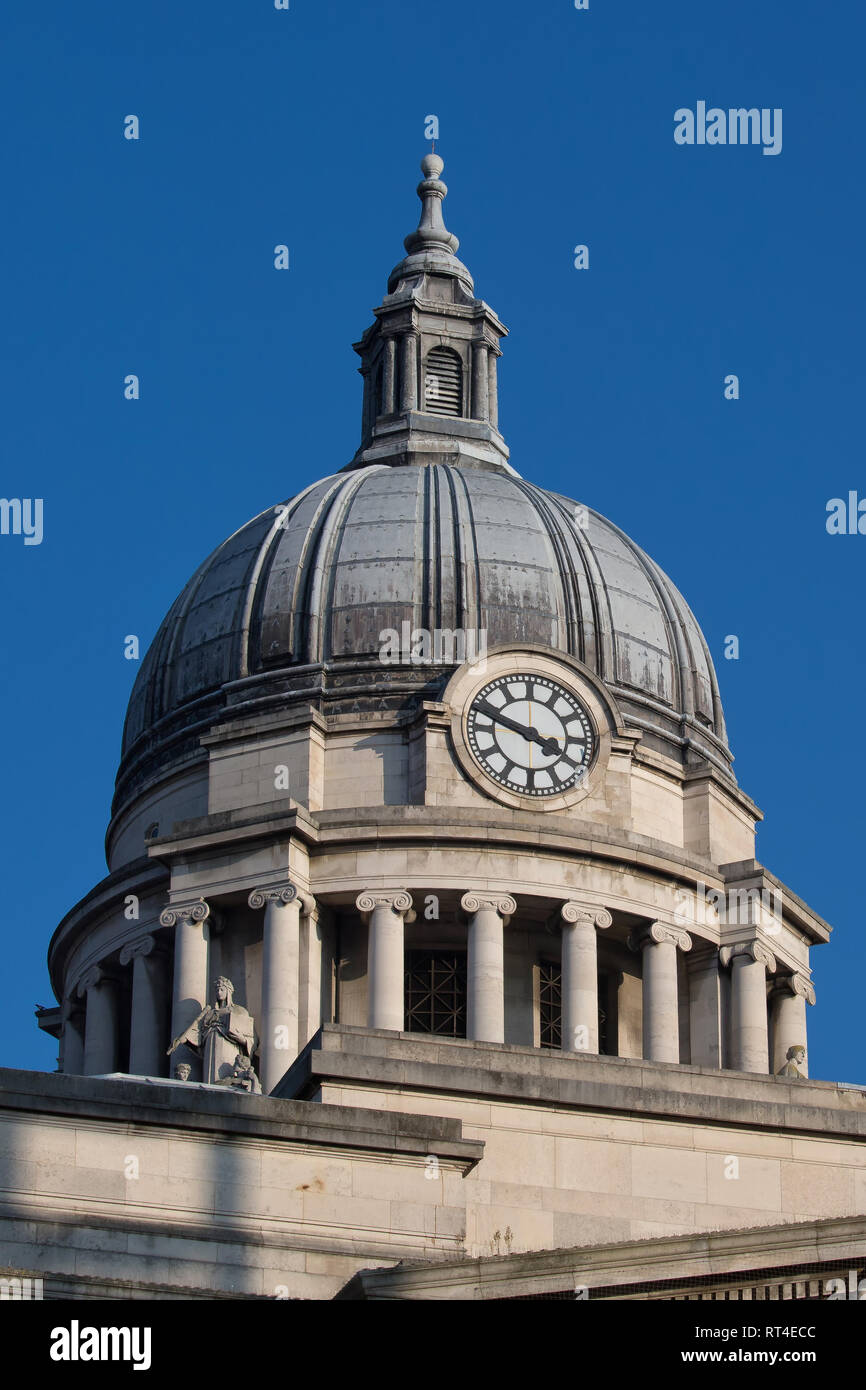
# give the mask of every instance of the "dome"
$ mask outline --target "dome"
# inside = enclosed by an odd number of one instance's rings
[[[656,564],[617,527],[590,509],[524,480],[508,462],[509,451],[498,427],[497,360],[506,329],[485,301],[475,298],[471,275],[455,255],[458,243],[442,222],[441,158],[430,155],[423,164],[421,224],[405,241],[407,256],[393,270],[373,324],[355,346],[364,383],[361,446],[350,464],[247,523],[206,559],[169,611],[143,663],[129,703],[114,811],[155,775],[202,755],[200,740],[217,721],[294,702],[312,704],[324,714],[364,710],[404,710],[420,700],[437,699],[453,668],[387,667],[380,660],[384,632],[409,628],[484,634],[488,649],[503,644],[539,647],[575,657],[605,684],[645,743],[686,765],[709,761],[730,777],[730,761],[717,685],[706,642],[682,595]]]
[[[379,662],[383,630],[411,628],[485,631],[488,648],[500,644],[538,645],[577,657],[618,697],[629,722],[675,736],[705,734],[707,745],[724,745],[725,731],[713,666],[700,628],[677,588],[648,556],[616,526],[588,508],[504,472],[434,463],[398,469],[376,465],[326,478],[249,522],[210,554],[172,606],[143,663],[129,703],[122,750],[127,761],[205,717],[210,724],[224,705],[267,693],[268,679],[294,669],[328,668],[333,696],[340,695],[339,672],[371,666],[383,690],[395,678]],[[429,669],[416,674],[429,683]]]

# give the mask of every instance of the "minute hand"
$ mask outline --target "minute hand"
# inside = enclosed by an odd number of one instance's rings
[[[497,723],[508,729],[517,733],[526,740],[539,744],[546,755],[552,756],[560,751],[559,740],[542,734],[532,726],[524,726],[502,714],[493,706],[485,702],[481,702],[476,706],[477,712],[485,714]]]

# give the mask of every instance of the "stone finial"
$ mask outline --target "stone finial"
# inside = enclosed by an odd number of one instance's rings
[[[436,249],[456,253],[459,245],[458,238],[448,231],[443,220],[442,203],[447,193],[447,186],[439,178],[445,164],[438,155],[432,153],[425,156],[421,163],[421,168],[424,178],[417,188],[418,195],[422,202],[422,210],[418,228],[404,239],[404,247],[411,254],[421,253],[429,249]]]

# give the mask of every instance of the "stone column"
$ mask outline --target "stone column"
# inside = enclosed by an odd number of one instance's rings
[[[393,336],[388,336],[385,340],[383,354],[383,388],[382,413],[388,415],[394,413],[395,409],[396,359],[396,343]]]
[[[72,994],[64,1000],[61,1013],[63,1021],[62,1034],[62,1070],[64,1074],[84,1074],[84,1038],[83,1027],[84,1019],[80,1005]]]
[[[417,336],[413,332],[407,332],[401,338],[401,398],[400,407],[403,412],[417,409],[418,395],[417,350],[418,342]]]
[[[723,967],[732,966],[731,1005],[731,1065],[734,1070],[765,1074],[769,1072],[769,1050],[766,975],[776,971],[775,957],[756,939],[721,948],[720,960]]]
[[[368,1027],[403,1032],[405,1020],[404,989],[404,920],[414,921],[411,896],[404,890],[385,892],[372,890],[363,892],[357,897],[356,906],[368,923]]]
[[[167,1042],[164,1033],[163,982],[160,968],[160,957],[154,936],[149,935],[125,946],[120,951],[120,965],[133,964],[129,1070],[132,1075],[157,1076],[165,1075],[168,1068],[165,1057]]]
[[[80,998],[86,996],[86,1012],[83,1067],[85,1075],[100,1075],[116,1071],[118,1043],[116,980],[100,967],[96,966],[87,972],[79,983],[77,991]]]
[[[772,1073],[777,1074],[786,1065],[788,1048],[798,1045],[807,1048],[806,1003],[815,1004],[815,990],[807,976],[795,973],[789,976],[777,977],[771,995],[772,1045],[773,1052]],[[808,1050],[805,1059],[798,1064],[800,1072],[808,1076]]]
[[[572,901],[563,904],[559,912],[562,920],[561,937],[561,1047],[564,1052],[574,1051],[599,1053],[598,1016],[597,929],[607,929],[612,923],[611,913],[602,908],[588,907]]]
[[[488,354],[488,406],[489,420],[492,426],[498,429],[498,390],[497,377],[498,373],[497,354],[491,350]]]
[[[299,985],[300,961],[299,948],[300,912],[310,913],[314,905],[313,900],[291,883],[257,889],[250,893],[248,900],[250,908],[265,907],[262,967],[262,1015],[259,1023],[261,1080],[263,1094],[270,1094],[298,1055]]]
[[[682,929],[661,923],[655,923],[629,937],[629,945],[642,951],[643,988],[642,995],[643,1031],[643,1057],[648,1060],[679,1063],[680,1059],[679,1034],[679,1006],[677,949],[688,952],[692,946],[691,936]]]
[[[474,343],[473,350],[473,366],[472,417],[478,420],[489,421],[489,383],[488,348],[486,343]]]
[[[470,915],[468,940],[467,979],[467,1038],[481,1041],[504,1042],[504,950],[503,929],[517,909],[516,899],[506,894],[489,895],[477,892],[467,892],[461,900],[461,909]]]
[[[208,951],[210,906],[202,898],[193,903],[172,905],[161,913],[160,922],[163,927],[174,927],[174,971],[171,1018],[171,1040],[179,1036],[199,1014],[204,1006],[208,995]],[[182,1061],[190,1063],[193,1079],[200,1075],[200,1058],[184,1043],[171,1057],[173,1067]]]

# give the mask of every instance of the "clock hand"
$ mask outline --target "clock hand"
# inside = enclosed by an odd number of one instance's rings
[[[480,701],[476,708],[479,713],[485,714],[495,722],[521,735],[524,739],[541,745],[542,751],[546,756],[553,756],[559,752],[559,741],[551,737],[542,734],[532,726],[524,726],[502,714],[493,706]]]

